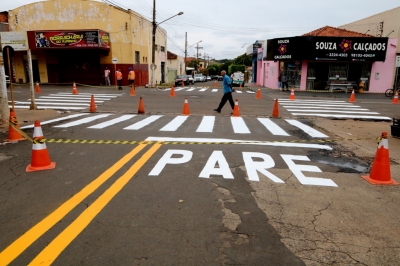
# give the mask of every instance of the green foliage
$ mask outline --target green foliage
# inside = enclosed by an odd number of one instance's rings
[[[228,60],[228,61],[222,64],[220,70],[223,71],[221,70],[226,70],[228,75],[229,74],[230,74],[228,69],[229,67],[233,62],[232,60]]]
[[[188,65],[188,67],[195,67],[193,68],[198,69],[199,63],[200,63],[199,60],[193,59],[195,60],[190,61]]]
[[[248,55],[245,53],[237,57],[232,61],[234,61],[233,64],[238,65],[252,66],[252,55]]]
[[[229,66],[229,70],[228,71],[229,75],[233,74],[235,72],[239,71],[243,73],[245,72],[246,68],[246,66],[244,65],[235,65],[233,64]]]
[[[220,73],[220,65],[216,64],[211,64],[213,65],[209,65],[207,69],[208,69],[210,75],[219,75]]]

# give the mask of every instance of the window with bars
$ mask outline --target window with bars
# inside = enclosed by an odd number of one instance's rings
[[[160,46],[160,50],[161,52],[165,52],[165,47],[164,46]]]
[[[135,62],[136,64],[140,64],[140,52],[139,51],[135,51]]]

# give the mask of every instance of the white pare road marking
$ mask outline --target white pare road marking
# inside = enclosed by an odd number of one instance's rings
[[[175,131],[185,122],[188,117],[189,116],[176,116],[172,121],[162,128],[161,127],[160,131]]]
[[[204,116],[201,122],[201,123],[197,129],[196,132],[199,132],[212,133],[213,131],[215,120],[215,116]]]
[[[280,127],[275,123],[273,122],[268,118],[258,118],[259,121],[274,135],[287,136],[291,136],[287,133]]]
[[[115,124],[120,122],[128,120],[136,116],[134,115],[122,115],[122,116],[111,120],[89,127],[87,128],[97,129],[101,129]]]
[[[274,182],[282,184],[286,182],[266,170],[275,167],[275,162],[271,156],[267,154],[256,152],[242,152],[243,159],[248,177],[250,181],[258,181],[265,176]],[[317,172],[322,173],[321,169],[316,166],[295,164],[293,160],[307,161],[311,161],[307,156],[289,155],[282,154],[281,156],[299,182],[303,185],[309,185],[333,187],[337,187],[337,184],[330,179],[321,178],[319,177],[308,177],[304,175],[302,171],[311,172]],[[213,151],[199,175],[198,178],[209,178],[213,175],[221,176],[225,179],[234,179],[233,174],[225,157],[222,151],[216,150],[218,151]],[[163,169],[168,165],[186,164],[193,158],[193,151],[183,150],[179,150],[169,149],[165,153],[150,172],[148,176],[159,176]],[[219,167],[215,167],[217,163]],[[263,174],[260,177],[259,173]]]
[[[76,121],[61,125],[55,126],[53,127],[60,128],[66,128],[75,126],[91,122],[98,119],[110,116],[112,114],[100,114],[102,115],[98,115],[81,119]]]
[[[41,125],[43,125],[55,122],[66,120],[78,117],[85,115],[87,115],[87,113],[83,113],[85,114],[76,114],[63,117],[51,120],[45,121],[46,122],[41,122]],[[20,129],[32,128],[35,126],[33,125],[30,125],[22,127]]]
[[[234,132],[240,134],[247,134],[251,133],[247,126],[246,125],[243,119],[244,118],[238,117],[231,117],[231,121],[233,128]]]
[[[151,116],[130,126],[123,128],[126,130],[138,130],[148,125],[162,117],[162,115],[154,115],[152,116]]]
[[[218,89],[212,89],[212,92],[218,92]]]
[[[205,88],[203,88],[198,91],[202,91],[201,92],[208,90]]]
[[[196,89],[197,88],[191,88],[187,90],[185,91],[192,91]]]
[[[312,137],[319,138],[328,138],[328,136],[306,125],[296,120],[294,120],[286,119],[286,121],[296,127],[297,127],[302,130],[306,133]]]
[[[382,116],[373,116],[355,115],[343,115],[337,114],[339,115],[331,114],[317,114],[299,113],[292,113],[292,115],[304,116],[308,116],[313,115],[311,116],[326,117],[344,118],[357,119],[372,119],[383,120],[387,120],[391,121],[392,119],[393,118]]]

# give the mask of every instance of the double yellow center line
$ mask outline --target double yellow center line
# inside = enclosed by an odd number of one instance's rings
[[[162,143],[155,144],[120,177],[95,201],[87,208],[63,231],[48,245],[37,255],[29,265],[51,265],[60,254],[84,229],[95,217],[112,199],[133,177],[141,168],[154,154],[161,146]],[[79,192],[70,199],[64,203],[57,209],[25,233],[4,250],[0,254],[0,265],[8,265],[34,242],[64,217],[73,209],[111,177],[137,154],[147,146],[146,144],[140,144],[122,158]]]

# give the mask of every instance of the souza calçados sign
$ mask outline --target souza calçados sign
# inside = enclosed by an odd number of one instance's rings
[[[346,61],[385,61],[387,48],[388,38],[360,37],[322,37],[306,36],[304,37],[300,37],[284,38],[268,40],[267,51],[267,60],[323,60]]]
[[[35,44],[35,48],[53,48],[76,47],[82,48],[89,47],[93,47],[110,48],[109,33],[100,30],[72,31],[68,30],[66,31],[39,31],[33,32],[34,38]]]

